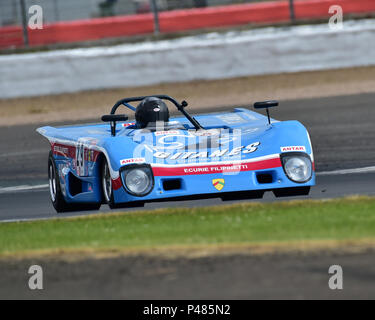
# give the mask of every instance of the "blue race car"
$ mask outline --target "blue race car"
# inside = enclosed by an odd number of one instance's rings
[[[302,124],[297,121],[288,121],[280,122],[270,118],[268,108],[278,106],[276,101],[259,102],[254,104],[255,109],[266,108],[267,116],[242,108],[237,108],[230,112],[204,114],[193,117],[186,112],[187,101],[180,103],[165,94],[156,96],[125,98],[119,101],[114,105],[109,115],[103,115],[102,120],[107,123],[69,126],[57,128],[47,126],[36,130],[52,144],[48,160],[48,171],[50,195],[53,205],[57,212],[81,210],[98,210],[103,203],[108,204],[110,208],[143,206],[146,202],[172,200],[202,199],[215,197],[224,200],[262,198],[265,191],[273,191],[276,197],[307,195],[315,182],[313,152],[308,132]],[[135,121],[128,121],[127,115],[115,113],[120,106],[125,106],[135,113]],[[170,118],[167,104],[173,105],[182,113],[182,117]],[[134,107],[131,102],[138,102],[138,107]]]

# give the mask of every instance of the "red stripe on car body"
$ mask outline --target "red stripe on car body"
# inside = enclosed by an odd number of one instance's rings
[[[117,190],[121,188],[122,186],[121,178],[119,177],[116,179],[112,179],[112,186],[113,190]]]
[[[178,167],[161,167],[153,166],[152,169],[155,176],[172,176],[189,175],[212,174],[218,174],[228,172],[237,172],[248,171],[261,170],[275,168],[282,166],[280,158],[274,158],[265,160],[250,162],[243,161],[243,162],[232,164],[224,164],[208,165],[210,164],[192,166]]]

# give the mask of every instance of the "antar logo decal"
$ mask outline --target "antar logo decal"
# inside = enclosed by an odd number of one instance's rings
[[[213,186],[219,191],[220,191],[224,188],[225,180],[223,179],[213,179],[212,182]]]
[[[306,152],[306,150],[305,146],[285,146],[280,148],[281,150],[281,152],[286,152],[301,151]]]

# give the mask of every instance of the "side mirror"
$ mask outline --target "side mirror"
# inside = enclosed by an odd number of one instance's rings
[[[258,102],[254,103],[254,108],[257,109],[266,108],[275,107],[279,105],[279,102],[274,100],[269,100],[271,101],[266,101]]]
[[[104,122],[110,122],[127,121],[129,117],[123,114],[112,114],[108,115],[103,115],[101,119]]]
[[[111,135],[114,136],[116,135],[116,122],[119,121],[127,121],[129,117],[123,114],[111,114],[109,115],[103,115],[101,119],[104,122],[110,122],[111,130]]]
[[[255,109],[259,109],[266,108],[267,115],[268,121],[269,126],[271,124],[269,112],[268,108],[275,107],[279,105],[279,102],[274,100],[270,100],[268,101],[258,102],[254,103],[254,107]]]

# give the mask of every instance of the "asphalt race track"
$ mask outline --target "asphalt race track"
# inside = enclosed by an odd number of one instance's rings
[[[310,133],[313,145],[316,167],[318,173],[316,186],[307,198],[329,198],[355,194],[375,195],[375,169],[374,165],[375,153],[375,128],[373,124],[375,120],[375,111],[374,106],[375,94],[364,94],[360,95],[288,101],[282,101],[279,107],[271,110],[271,116],[279,120],[288,120],[295,119],[300,121],[306,126]],[[26,190],[23,186],[31,186],[45,185],[47,174],[46,170],[49,145],[47,141],[34,131],[39,125],[23,125],[10,127],[0,127],[0,143],[1,147],[0,162],[0,220],[47,218],[56,217],[46,188]],[[217,199],[176,202],[165,202],[145,205],[145,209],[175,206],[197,206],[217,204]],[[266,194],[264,201],[275,201],[273,194]],[[343,169],[369,168],[357,174],[356,170],[343,171]],[[228,107],[221,107],[214,110],[202,110],[202,112],[228,110]],[[102,211],[109,211],[107,206],[102,206]],[[16,191],[20,185],[23,191]],[[81,212],[72,214],[86,214]]]
[[[110,259],[90,259],[68,263],[63,261],[36,259],[31,259],[20,261],[0,261],[1,270],[0,279],[0,299],[135,299],[282,299],[373,299],[375,295],[374,277],[375,279],[374,251],[358,253],[323,252],[308,254],[280,254],[255,256],[247,255],[236,255],[190,259],[163,259],[155,257],[121,257]],[[31,291],[25,287],[29,276],[25,270],[32,264],[42,265],[44,272],[44,290]],[[328,286],[329,275],[328,270],[330,265],[341,265],[344,271],[343,290],[331,290]]]

